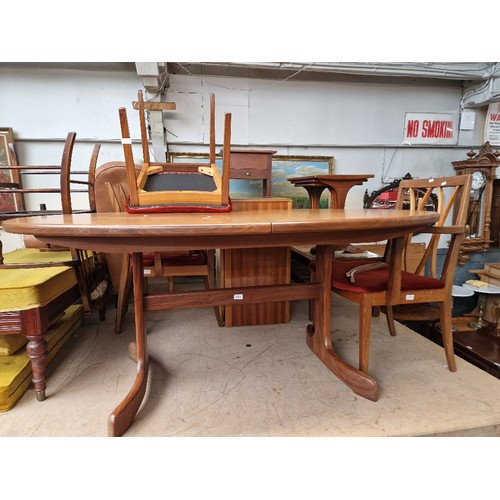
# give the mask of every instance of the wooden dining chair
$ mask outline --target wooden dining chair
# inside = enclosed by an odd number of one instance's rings
[[[415,235],[410,234],[403,238],[396,238],[388,242],[383,262],[368,263],[364,260],[334,262],[331,285],[332,291],[345,298],[359,304],[359,370],[368,373],[372,311],[375,307],[382,307],[386,313],[389,332],[396,336],[394,306],[426,307],[432,302],[438,309],[447,364],[450,371],[456,371],[456,367],[453,349],[452,326],[452,290],[455,270],[461,243],[465,235],[465,227],[471,182],[470,175],[449,177],[403,180],[399,185],[396,209],[427,210],[435,205],[427,203],[434,193],[437,197],[437,210],[440,219],[426,231],[430,236],[425,253],[414,272],[405,271],[406,248]],[[441,268],[438,270],[438,249],[443,251],[447,248]],[[442,242],[443,236],[449,239]]]
[[[110,294],[107,290],[109,278],[104,254],[73,248],[52,247],[42,243],[33,238],[24,238],[25,248],[13,251],[8,257],[8,264],[3,264],[3,269],[17,269],[57,267],[64,265],[74,268],[76,274],[82,302],[85,312],[90,313],[95,309],[99,311],[100,318],[104,319],[107,299]],[[76,171],[71,169],[73,152],[76,136],[76,132],[69,132],[65,142],[60,165],[30,166],[18,166],[21,173],[44,171],[60,174],[59,186],[48,188],[27,188],[20,184],[12,189],[12,193],[60,193],[61,209],[50,213],[73,214],[79,212],[95,212],[95,200],[94,187],[96,167],[101,145],[97,143],[92,150],[88,171]],[[73,210],[72,195],[76,193],[87,193],[89,209]],[[45,212],[39,212],[25,211],[20,216],[44,214]],[[75,175],[87,174],[87,180],[78,180]],[[0,251],[0,265],[4,260]]]
[[[206,289],[212,289],[216,287],[215,278],[215,249],[200,249],[183,252],[159,252],[145,253],[143,257],[144,263],[144,275],[146,282],[149,278],[164,277],[168,279],[168,290],[173,291],[175,277],[197,276],[202,277]],[[122,162],[111,162],[100,166],[97,170],[95,183],[97,212],[123,212],[129,197],[126,164]],[[131,291],[131,283],[132,279],[130,254],[107,254],[113,289],[117,297],[116,301],[117,307],[115,326],[116,333],[120,333],[124,314],[127,312],[128,303]],[[214,311],[218,325],[225,326],[219,307],[214,307]],[[140,171],[140,166],[135,166],[135,172],[138,177]]]

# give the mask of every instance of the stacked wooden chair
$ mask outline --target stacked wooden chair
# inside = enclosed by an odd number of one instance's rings
[[[126,110],[120,107],[119,113],[125,161],[125,170],[120,173],[118,165],[114,165],[114,181],[106,182],[109,198],[114,211],[126,211],[137,214],[142,213],[203,212],[218,213],[231,211],[232,207],[229,195],[231,122],[231,114],[225,114],[222,176],[218,170],[216,164],[215,123],[215,96],[210,94],[210,130],[209,163],[182,163],[152,162],[149,153],[146,120],[142,91],[138,91],[138,104],[143,162],[141,168],[134,160]],[[203,276],[205,288],[215,288],[215,249],[194,249],[188,252],[155,252],[143,255],[145,278],[162,276],[169,278],[169,291],[173,291],[173,278],[179,276]],[[120,332],[123,316],[127,310],[132,278],[130,256],[123,256],[117,301],[116,333]],[[224,325],[219,307],[213,307],[218,326]],[[103,181],[101,167],[97,171],[97,190]],[[123,183],[123,174],[126,174],[127,186]]]
[[[210,94],[210,144],[209,163],[170,163],[150,161],[144,105],[142,91],[138,92],[138,103],[143,159],[143,165],[138,178],[135,177],[135,165],[127,117],[125,107],[119,110],[123,146],[129,186],[130,198],[125,208],[129,213],[174,212],[226,212],[231,210],[229,195],[231,114],[227,113],[225,116],[222,177],[218,171],[215,161],[215,94]]]
[[[215,288],[215,253],[212,249],[183,252],[155,252],[144,255],[144,277],[147,284],[149,278],[164,277],[168,279],[168,291],[173,291],[175,277],[188,276],[202,276],[206,289]],[[110,162],[100,166],[97,170],[95,184],[97,212],[123,212],[128,201],[128,190],[127,171],[123,162]],[[123,318],[127,311],[131,290],[131,282],[132,278],[130,256],[126,254],[106,254],[106,260],[108,264],[113,291],[116,296],[116,303],[117,307],[115,325],[115,333],[121,333]],[[214,310],[218,325],[223,326],[220,310],[217,306]],[[140,172],[140,166],[135,166],[136,177]]]

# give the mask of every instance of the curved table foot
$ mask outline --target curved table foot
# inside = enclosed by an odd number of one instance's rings
[[[136,340],[129,345],[129,355],[133,360],[137,362],[137,374],[133,385],[129,392],[108,418],[108,435],[114,437],[123,435],[133,423],[136,415],[144,398],[147,384],[149,359],[148,355],[144,319],[143,294],[143,265],[142,254],[134,253],[132,257],[133,267],[134,300],[135,318],[135,326]]]
[[[127,395],[111,414],[108,420],[108,436],[115,437],[123,435],[133,423],[136,415],[143,400],[146,390],[148,375],[148,360],[147,356],[143,360],[138,360],[137,367],[137,374],[133,386]]]
[[[306,339],[307,344],[314,353],[325,365],[332,372],[355,393],[364,398],[374,401],[378,401],[378,386],[376,380],[372,377],[348,364],[344,361],[331,349],[317,342],[313,342],[314,330],[314,325],[308,325]]]

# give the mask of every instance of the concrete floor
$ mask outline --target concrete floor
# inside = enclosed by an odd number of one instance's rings
[[[133,425],[124,436],[220,436],[317,436],[321,437],[376,436],[500,436],[500,381],[457,357],[458,372],[447,371],[443,349],[400,324],[395,339],[388,334],[384,316],[374,318],[370,371],[380,384],[379,402],[371,402],[357,396],[337,379],[310,351],[305,342],[305,328],[308,322],[306,301],[293,303],[290,324],[251,327],[219,328],[211,308],[147,314],[148,343],[150,352],[150,375],[146,397]],[[134,338],[133,313],[129,310],[122,335],[115,335],[113,329],[114,309],[109,309],[105,322],[100,322],[96,314],[87,318],[50,365],[46,401],[37,403],[33,390],[28,390],[13,409],[0,415],[0,437],[107,436],[107,417],[131,387],[136,367],[127,355],[128,344]],[[332,314],[332,338],[339,353],[353,364],[357,358],[357,313],[355,305],[333,295]]]

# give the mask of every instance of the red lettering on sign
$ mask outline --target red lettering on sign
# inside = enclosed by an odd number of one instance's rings
[[[424,120],[422,130],[422,137],[427,138],[453,138],[453,125],[451,121],[441,120]]]
[[[419,120],[409,120],[407,126],[407,137],[411,138],[412,137],[416,137],[418,136],[419,128]]]
[[[490,116],[490,121],[500,121],[500,114],[495,113],[491,113]]]

